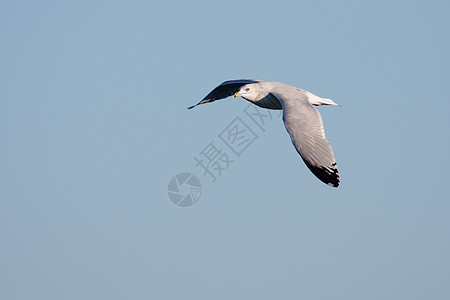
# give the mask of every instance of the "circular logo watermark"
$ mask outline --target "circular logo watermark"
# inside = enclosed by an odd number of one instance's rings
[[[199,179],[194,175],[190,173],[180,173],[173,177],[170,181],[168,185],[168,195],[170,200],[176,205],[180,207],[188,207],[194,205],[200,198],[202,191],[201,183]]]

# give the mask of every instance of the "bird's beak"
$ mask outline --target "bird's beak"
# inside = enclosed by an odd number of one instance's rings
[[[233,98],[241,96],[242,95],[238,92],[236,92],[233,96]]]

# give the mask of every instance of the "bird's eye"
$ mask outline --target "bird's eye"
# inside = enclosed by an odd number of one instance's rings
[[[251,88],[247,88],[244,90],[248,92],[250,89]]]

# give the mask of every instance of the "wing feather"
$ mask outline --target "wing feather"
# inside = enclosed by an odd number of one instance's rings
[[[247,84],[259,82],[261,80],[252,79],[241,79],[237,80],[232,80],[226,81],[222,83],[214,89],[199,102],[195,105],[188,107],[188,109],[192,109],[198,105],[205,103],[214,102],[212,101],[219,100],[231,96],[239,91],[240,87]]]
[[[292,142],[294,146],[311,172],[319,179],[325,183],[335,187],[339,187],[339,176],[336,162],[333,151],[325,135],[322,118],[318,110],[308,102],[308,100],[301,94],[291,94],[285,95],[281,93],[275,93],[271,93],[278,98],[283,105],[283,120]]]

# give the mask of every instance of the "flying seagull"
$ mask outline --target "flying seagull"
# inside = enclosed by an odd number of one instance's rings
[[[325,135],[322,118],[319,112],[314,106],[327,105],[339,105],[330,99],[322,98],[302,89],[278,82],[270,81],[264,81],[253,79],[239,79],[226,81],[219,85],[197,104],[187,108],[191,109],[200,104],[207,103],[222,99],[231,96],[236,97],[240,96],[258,106],[268,109],[283,110],[283,121],[293,144],[307,166],[314,175],[323,182],[334,187],[339,187],[339,176],[337,168],[337,164],[331,147]]]

